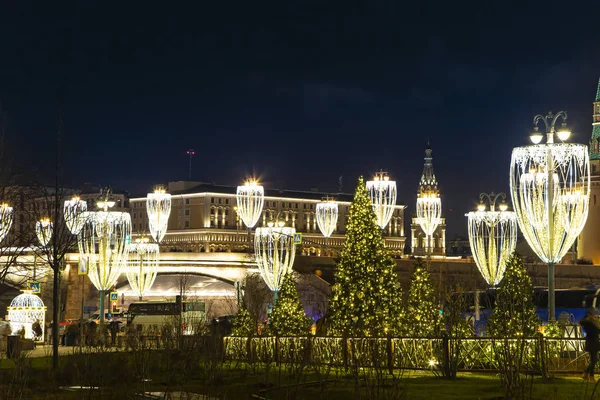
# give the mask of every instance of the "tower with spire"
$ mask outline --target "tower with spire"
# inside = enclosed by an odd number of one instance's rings
[[[439,195],[439,189],[433,166],[432,150],[428,139],[425,153],[424,166],[417,193],[419,197],[429,194]],[[414,214],[411,223],[411,253],[416,256],[427,256],[427,250],[426,235],[417,220]],[[431,255],[436,256],[441,256],[445,255],[445,237],[446,229],[445,218],[442,218],[440,223],[436,229],[432,236],[432,247]]]
[[[600,80],[599,80],[594,102],[593,102],[592,125],[592,133],[589,145],[589,150],[591,174],[590,200],[588,216],[586,224],[579,236],[577,243],[577,259],[590,261],[597,265],[600,264],[600,233]]]

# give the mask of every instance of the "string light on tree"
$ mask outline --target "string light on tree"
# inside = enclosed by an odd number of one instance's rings
[[[129,213],[123,212],[109,212],[108,209],[114,206],[114,202],[108,200],[109,192],[107,192],[105,200],[97,203],[101,211],[83,213],[82,216],[85,220],[81,230],[78,235],[80,258],[88,262],[88,276],[100,294],[100,324],[104,323],[104,293],[112,288],[116,282],[128,258],[128,247],[131,234],[131,219]]]
[[[157,275],[160,255],[158,243],[149,243],[148,238],[142,238],[137,240],[129,245],[129,264],[126,273],[128,281],[132,289],[137,295],[141,301],[144,295],[152,286]]]
[[[293,238],[295,233],[295,229],[290,227],[284,227],[284,223],[280,221],[275,227],[273,222],[269,222],[267,227],[256,228],[255,237],[255,258],[261,275],[270,290],[274,292],[274,298],[276,302],[278,292],[286,274],[291,271],[295,257],[295,246]]]
[[[531,248],[543,262],[548,263],[548,301],[549,321],[555,321],[555,298],[554,265],[561,261],[583,228],[587,219],[590,193],[590,176],[588,147],[580,144],[554,143],[555,133],[562,142],[568,139],[570,133],[566,126],[567,113],[561,110],[558,114],[538,115],[534,116],[534,131],[530,137],[534,145],[513,148],[510,172],[510,185],[512,200],[520,229]],[[539,144],[544,136],[539,130],[540,120],[546,126],[547,144]],[[562,118],[562,124],[557,132],[555,123]]]
[[[331,325],[330,330],[332,335],[365,336],[381,336],[401,333],[402,307],[402,294],[397,275],[394,270],[396,264],[385,250],[381,227],[377,224],[371,201],[363,179],[359,177],[353,201],[348,214],[347,231],[347,238],[337,264],[330,302]]]
[[[270,319],[271,327],[275,334],[279,336],[307,336],[310,332],[311,327],[314,321],[311,317],[305,314],[304,309],[300,301],[298,291],[293,278],[293,273],[286,274],[282,283],[277,303],[275,305]]]
[[[160,243],[165,236],[168,226],[168,222],[171,211],[171,195],[165,191],[164,187],[157,187],[153,193],[147,193],[146,206],[150,232],[156,243]]]
[[[12,225],[14,217],[14,211],[12,207],[5,203],[0,204],[0,241],[4,240],[8,233]]]
[[[366,185],[371,201],[373,210],[375,214],[377,223],[381,229],[384,229],[387,225],[392,217],[396,203],[396,194],[397,196],[396,182],[389,180],[389,177],[386,172],[381,171],[376,174],[372,181],[368,181]]]
[[[43,218],[36,222],[36,235],[40,243],[43,247],[47,246],[50,241],[52,237],[53,231],[53,225],[49,218]]]
[[[466,214],[468,218],[468,230],[470,246],[472,251],[473,257],[480,272],[488,284],[496,287],[502,280],[508,259],[516,248],[517,230],[516,213],[507,211],[508,206],[505,202],[506,193],[492,194],[481,193],[477,211]],[[499,207],[500,212],[495,210],[495,205],[498,198],[502,198],[502,202]],[[484,203],[486,197],[490,203],[490,211],[485,211],[486,207]]]

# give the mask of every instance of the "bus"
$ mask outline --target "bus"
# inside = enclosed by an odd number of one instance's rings
[[[590,286],[586,288],[558,289],[555,290],[555,316],[557,321],[573,326],[578,325],[579,321],[585,316],[587,308],[592,307],[597,308],[600,304],[597,297],[600,297],[600,287],[596,286]],[[462,314],[472,325],[477,336],[482,336],[486,335],[487,321],[496,306],[496,289],[491,288],[483,291],[469,292],[461,293],[464,296],[466,308]],[[548,292],[547,288],[534,288],[533,299],[536,306],[536,313],[540,319],[541,330],[548,322]],[[574,331],[568,335],[580,335]]]
[[[188,335],[193,334],[196,327],[204,324],[206,319],[206,310],[205,303],[201,301],[182,300],[178,295],[175,302],[161,301],[143,301],[131,303],[128,310],[127,326],[130,327],[140,329],[144,327],[156,327],[167,324],[181,323],[183,330],[183,334]]]

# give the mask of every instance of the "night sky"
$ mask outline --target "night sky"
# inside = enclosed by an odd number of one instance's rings
[[[199,1],[196,6],[178,7],[166,2],[76,2],[64,8],[53,2],[3,2],[0,12],[0,99],[7,121],[7,147],[20,168],[46,168],[53,160],[59,109],[63,112],[62,157],[66,180],[74,185],[90,182],[126,190],[134,194],[144,193],[155,183],[187,179],[187,148],[194,148],[193,180],[235,185],[254,172],[269,187],[338,191],[338,176],[343,176],[344,192],[352,191],[358,175],[386,169],[399,185],[399,201],[413,211],[426,143],[430,139],[450,237],[467,232],[465,213],[473,208],[481,191],[507,191],[511,148],[528,143],[532,117],[539,112],[568,110],[574,142],[587,143],[591,132],[591,111],[600,72],[600,7],[597,1],[574,2],[442,1],[401,2],[396,0],[374,1],[286,1],[277,2]]]

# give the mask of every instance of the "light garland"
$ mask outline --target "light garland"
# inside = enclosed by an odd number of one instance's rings
[[[259,185],[257,181],[252,180],[250,181],[246,181],[244,185],[237,187],[236,195],[237,207],[237,211],[240,217],[248,228],[254,227],[261,215],[264,202],[264,187]]]
[[[512,153],[510,176],[510,189],[519,227],[528,243],[541,260],[547,263],[560,262],[584,227],[588,214],[590,190],[590,170],[587,146],[576,144],[556,144],[552,143],[520,147],[515,148]],[[549,168],[553,177],[552,208],[549,210],[548,180]],[[550,233],[550,226],[554,227]]]
[[[129,245],[129,264],[126,272],[127,278],[131,288],[138,296],[141,300],[144,295],[152,286],[157,275],[160,255],[158,243],[148,243],[147,239],[141,239]]]
[[[65,221],[67,226],[71,233],[75,235],[79,233],[85,221],[80,217],[81,213],[87,211],[87,202],[83,200],[78,196],[74,196],[73,198],[64,202],[63,212]]]
[[[326,198],[323,202],[316,204],[316,217],[318,226],[320,230],[324,237],[329,238],[333,232],[336,228],[338,219],[338,204],[332,199]]]
[[[388,174],[382,171],[377,173],[372,181],[367,181],[366,185],[376,217],[377,223],[381,229],[384,229],[392,217],[396,203],[396,194],[397,196],[396,182],[389,180]]]
[[[40,243],[43,247],[47,246],[50,241],[52,237],[53,231],[53,225],[49,218],[42,218],[41,220],[36,222],[36,235]]]
[[[517,232],[517,218],[514,212],[506,211],[506,205],[501,205],[500,211],[495,211],[494,204],[497,197],[504,194],[503,193],[496,196],[491,204],[491,211],[485,211],[485,207],[482,203],[478,208],[478,211],[468,213],[468,232],[470,245],[475,262],[481,274],[488,284],[492,286],[497,286],[503,278],[508,259],[513,252],[516,246]],[[484,194],[481,197],[483,200]]]
[[[150,232],[152,236],[157,243],[161,242],[165,235],[168,227],[168,222],[171,211],[171,195],[162,188],[158,188],[152,193],[148,193],[146,203],[146,207],[148,218]]]
[[[0,241],[4,240],[8,233],[12,225],[14,217],[14,209],[7,204],[3,202],[0,206]]]
[[[43,341],[44,337],[44,328],[46,307],[41,298],[34,294],[33,295],[31,290],[23,290],[23,293],[15,297],[7,308],[9,321],[12,329],[12,334],[17,334],[23,327],[25,330],[25,339],[34,339],[35,335],[32,329],[33,323],[38,322],[41,326],[42,330],[42,334],[39,340]]]
[[[295,233],[295,228],[279,226],[275,228],[271,222],[268,227],[257,228],[255,234],[255,255],[260,274],[269,288],[273,291],[277,292],[280,288],[286,274],[291,271],[295,257],[295,246],[293,238]]]

